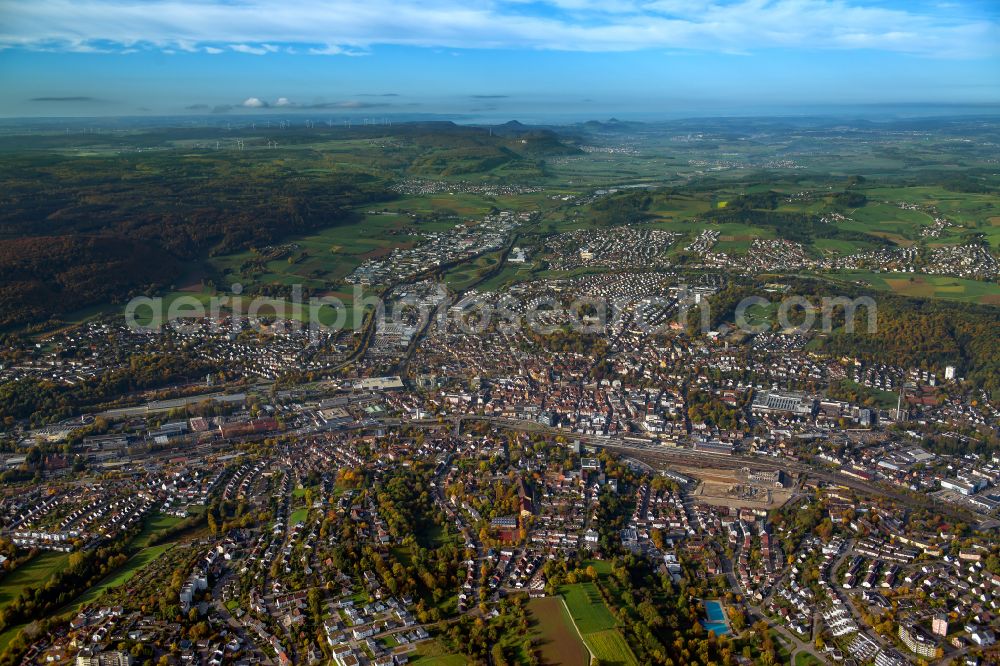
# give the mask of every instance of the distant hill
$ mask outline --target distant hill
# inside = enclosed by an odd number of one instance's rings
[[[566,144],[556,133],[549,130],[535,130],[519,134],[512,137],[513,143],[508,142],[508,146],[512,149],[523,154],[542,157],[578,154],[582,152],[579,148]]]
[[[624,132],[633,131],[644,126],[644,123],[632,121],[622,121],[616,118],[611,118],[605,121],[593,120],[587,121],[576,126],[587,132],[600,132],[604,133],[613,132]]]
[[[483,174],[499,168],[515,166],[522,168],[536,168],[536,176],[542,176],[535,164],[538,160],[553,156],[576,154],[580,152],[579,148],[565,143],[556,132],[545,129],[533,129],[514,120],[500,126],[489,128],[480,128],[457,126],[438,132],[422,134],[413,137],[425,150],[413,160],[409,168],[410,173],[423,176],[450,176],[468,174]]]
[[[0,214],[0,326],[25,324],[125,296],[152,287],[168,285],[179,276],[183,262],[270,244],[286,236],[355,220],[354,206],[392,196],[380,184],[349,173],[336,177],[304,176],[291,169],[266,170],[249,160],[235,161],[232,153],[215,152],[188,158],[171,151],[121,157],[74,157],[27,151],[5,155],[0,164],[5,201]]]
[[[446,121],[423,121],[395,125],[381,124],[285,129],[245,126],[230,131],[204,127],[154,128],[137,133],[11,135],[0,137],[0,175],[4,200],[0,213],[0,327],[28,324],[156,287],[170,286],[186,265],[211,256],[267,246],[294,234],[357,221],[357,206],[394,197],[386,185],[401,174],[435,178],[478,173],[492,179],[522,182],[542,177],[544,158],[580,152],[551,130],[532,128],[512,120],[500,132]],[[329,142],[370,140],[368,147],[352,142],[347,164],[339,157],[336,169],[330,167]],[[271,140],[295,152],[267,150]],[[240,151],[240,140],[253,147]]]

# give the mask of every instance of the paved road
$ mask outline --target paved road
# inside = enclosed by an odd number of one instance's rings
[[[855,540],[847,541],[843,552],[829,569],[828,587],[841,601],[859,627],[863,629],[863,633],[874,641],[882,648],[894,647],[877,632],[868,628],[850,595],[844,592],[842,587],[834,580],[837,571],[849,557],[853,555]]]
[[[765,620],[777,633],[783,642],[792,646],[791,655],[791,664],[794,664],[795,657],[798,653],[803,652],[810,654],[821,664],[827,664],[827,660],[816,651],[814,644],[804,641],[782,625],[773,623],[767,616],[762,607],[754,604],[744,594],[744,604],[748,613],[748,625],[752,625],[755,620]],[[732,561],[721,552],[717,552],[720,558],[724,572],[732,590],[736,593],[743,594],[734,571]]]
[[[217,581],[211,592],[212,596],[212,605],[221,618],[225,621],[230,631],[240,637],[244,644],[251,648],[258,663],[269,664],[274,663],[259,647],[256,643],[246,632],[244,625],[234,618],[222,601],[222,590],[233,574],[229,571]]]

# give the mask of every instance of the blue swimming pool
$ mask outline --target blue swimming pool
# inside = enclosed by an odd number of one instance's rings
[[[708,631],[714,632],[717,636],[728,635],[730,632],[722,604],[716,600],[705,600],[704,603],[706,615],[706,619],[702,622],[702,626]]]

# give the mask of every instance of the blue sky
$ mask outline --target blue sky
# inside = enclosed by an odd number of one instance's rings
[[[334,2],[309,0],[0,0],[0,116],[29,116],[255,113],[328,115],[441,113],[502,118],[511,117],[630,115],[644,117],[804,110],[882,104],[1000,105],[1000,3],[989,1],[942,2],[855,0],[599,0],[506,1],[454,0]]]

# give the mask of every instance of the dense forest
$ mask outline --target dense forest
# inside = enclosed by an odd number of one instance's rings
[[[978,386],[996,395],[1000,392],[1000,312],[994,307],[952,303],[940,300],[907,298],[883,292],[871,293],[850,285],[838,285],[838,295],[853,298],[865,295],[872,297],[877,305],[876,330],[871,334],[867,330],[868,315],[864,307],[856,312],[854,333],[843,329],[843,308],[837,308],[831,313],[833,329],[830,334],[818,335],[812,343],[816,350],[835,355],[853,356],[890,364],[931,369],[943,375],[944,366],[954,365],[960,374]],[[732,321],[738,304],[748,296],[759,295],[762,284],[734,283],[719,291],[711,300],[710,323],[713,328]],[[819,304],[830,295],[829,288],[812,279],[786,279],[790,287],[789,294],[803,295],[810,303]],[[697,321],[693,316],[689,322],[689,332],[695,332]]]
[[[618,194],[598,199],[591,206],[593,225],[605,227],[613,227],[644,222],[652,217],[648,212],[654,198],[646,191]]]
[[[841,228],[821,222],[818,216],[799,213],[778,211],[767,209],[728,205],[724,208],[710,211],[705,214],[706,220],[712,222],[745,224],[773,229],[779,238],[808,245],[818,238],[865,241],[876,245],[891,246],[891,242],[879,236],[858,231]]]
[[[0,325],[30,322],[100,301],[113,300],[135,290],[166,285],[177,275],[179,263],[174,256],[153,243],[114,236],[80,236],[60,235],[0,240]]]
[[[994,395],[1000,394],[1000,313],[995,308],[952,304],[931,300],[907,299],[879,294],[878,300],[878,324],[876,333],[868,333],[862,325],[853,333],[838,331],[817,341],[823,351],[835,354],[855,355],[893,364],[929,368],[941,373],[946,365],[955,365],[963,376]]]
[[[352,207],[389,196],[374,177],[356,174],[303,174],[278,164],[265,167],[226,153],[213,153],[186,159],[167,152],[100,157],[72,157],[24,152],[6,156],[0,163],[0,179],[6,184],[0,219],[0,326],[28,323],[148,289],[169,286],[180,274],[184,260],[271,244],[285,236],[355,220]]]

